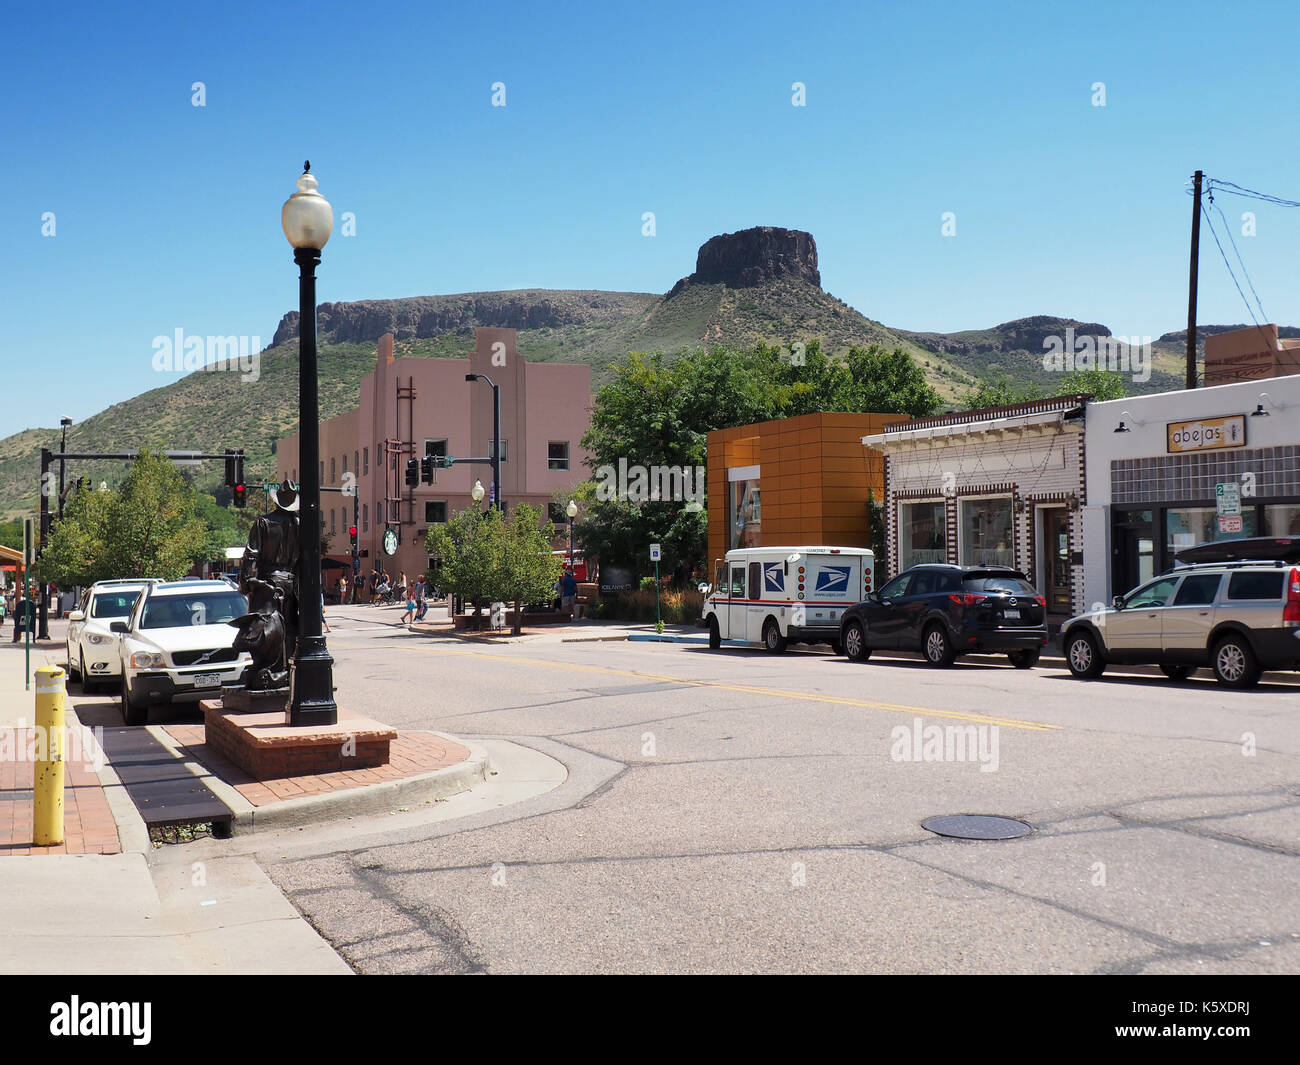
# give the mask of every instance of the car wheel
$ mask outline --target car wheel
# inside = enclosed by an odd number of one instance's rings
[[[90,677],[86,669],[83,652],[80,659],[80,664],[78,678],[81,682],[83,694],[91,694],[97,690],[97,685]]]
[[[766,652],[775,654],[784,652],[787,647],[787,639],[781,635],[779,628],[775,620],[769,618],[763,627],[763,641]]]
[[[1041,651],[1036,648],[1008,652],[1009,661],[1016,669],[1028,669],[1034,667],[1039,660]]]
[[[1249,644],[1244,637],[1233,634],[1218,642],[1213,650],[1212,661],[1213,671],[1218,681],[1228,687],[1242,689],[1251,687],[1258,683],[1261,671],[1254,653]]]
[[[1169,679],[1177,681],[1185,680],[1194,671],[1194,667],[1186,665],[1172,664],[1161,664],[1159,668]]]
[[[75,682],[82,682],[84,675],[84,662],[80,670],[74,665],[71,653],[70,645],[67,650],[66,660],[69,675],[69,679]]]
[[[829,642],[829,647],[832,654],[836,656],[843,654],[842,644],[837,640],[833,640]]]
[[[863,628],[858,622],[850,622],[844,631],[843,640],[844,652],[849,660],[855,662],[865,662],[871,657],[871,650],[867,645]]]
[[[1095,638],[1086,631],[1078,631],[1067,635],[1064,648],[1068,667],[1074,676],[1085,679],[1093,679],[1100,676],[1104,670],[1105,664]]]
[[[148,711],[147,707],[138,706],[131,701],[126,678],[124,672],[121,681],[120,705],[124,723],[130,726],[146,725],[148,720]]]
[[[709,622],[709,641],[708,645],[711,650],[716,650],[720,648],[721,644],[721,640],[719,626],[716,617],[710,617]]]
[[[956,656],[952,644],[942,626],[934,624],[925,630],[922,642],[922,649],[925,659],[930,665],[938,667],[947,667],[951,666]]]

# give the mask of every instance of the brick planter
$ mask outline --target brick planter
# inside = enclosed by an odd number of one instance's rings
[[[341,711],[336,725],[299,728],[288,726],[284,712],[252,713],[226,710],[219,701],[209,700],[201,703],[205,721],[205,742],[224,757],[258,780],[266,780],[388,765],[390,745],[397,736],[397,730],[373,720]]]

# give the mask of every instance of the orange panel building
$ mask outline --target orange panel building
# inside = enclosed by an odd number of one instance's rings
[[[882,432],[885,426],[910,420],[906,415],[870,413],[816,413],[710,432],[707,439],[707,469],[710,564],[733,548],[745,546],[812,545],[870,547],[866,505],[871,491],[878,502],[884,499],[884,458],[861,445],[862,436]]]

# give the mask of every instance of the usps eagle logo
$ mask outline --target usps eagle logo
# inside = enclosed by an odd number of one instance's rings
[[[838,593],[846,591],[849,587],[850,566],[831,566],[822,568],[818,573],[815,588],[815,593]]]
[[[784,592],[784,575],[782,563],[769,563],[764,566],[764,587],[767,592]]]

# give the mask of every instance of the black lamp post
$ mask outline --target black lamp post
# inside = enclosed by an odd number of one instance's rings
[[[500,425],[500,404],[499,387],[486,374],[470,373],[465,376],[468,383],[478,380],[486,381],[493,389],[493,407],[494,411],[493,446],[492,460],[494,490],[492,504],[497,510],[502,510],[502,486],[500,474],[501,450]]]
[[[63,516],[65,487],[65,460],[62,456],[66,453],[66,440],[67,430],[73,423],[71,417],[63,416],[61,420],[62,433],[60,453],[59,492],[58,515],[60,521]]]
[[[321,251],[332,233],[332,208],[319,192],[308,161],[297,183],[298,189],[282,207],[282,228],[294,251],[294,259],[300,268],[300,465],[302,476],[299,492],[299,568],[297,573],[299,620],[297,643],[291,665],[289,723],[295,727],[337,724],[337,706],[333,697],[332,662],[322,630],[321,531],[317,347],[315,268],[321,260]]]

